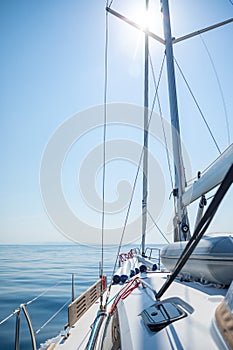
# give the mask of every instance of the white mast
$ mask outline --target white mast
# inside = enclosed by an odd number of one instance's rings
[[[145,254],[145,239],[147,216],[147,171],[148,167],[147,163],[148,143],[148,81],[146,82],[146,76],[148,76],[148,38],[150,37],[165,45],[166,50],[167,70],[170,108],[170,114],[172,129],[173,157],[174,157],[175,187],[173,193],[175,200],[174,236],[174,241],[187,240],[190,238],[189,225],[186,205],[195,200],[191,193],[193,190],[200,195],[200,190],[196,191],[196,185],[194,184],[193,188],[188,190],[185,193],[186,182],[182,156],[180,137],[180,131],[178,111],[175,77],[173,54],[173,44],[185,40],[223,25],[233,22],[233,17],[227,20],[205,28],[188,34],[178,38],[172,38],[171,31],[169,9],[168,0],[161,0],[163,17],[164,33],[165,40],[156,35],[148,30],[148,28],[144,28],[136,23],[108,7],[105,9],[110,13],[134,27],[144,32],[145,34],[145,91],[144,104],[145,108],[144,119],[144,154],[143,165],[144,169],[143,178],[143,192],[142,215],[142,254]],[[146,0],[146,7],[148,7],[149,0]],[[203,180],[199,180],[199,184],[203,182]],[[204,189],[201,194],[205,193]]]
[[[166,52],[167,72],[170,108],[170,114],[172,129],[173,154],[174,158],[175,182],[175,187],[173,191],[173,194],[175,198],[175,207],[174,230],[174,241],[185,240],[190,239],[190,234],[189,230],[187,213],[186,209],[183,205],[182,200],[182,196],[185,190],[185,176],[182,155],[180,137],[180,131],[178,111],[177,100],[175,77],[174,67],[172,39],[170,22],[170,18],[168,0],[161,0],[162,8],[165,43]]]

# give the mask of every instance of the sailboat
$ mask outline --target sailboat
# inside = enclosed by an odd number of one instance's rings
[[[231,144],[197,181],[191,187],[187,187],[183,162],[177,102],[173,50],[175,43],[232,22],[233,18],[187,35],[181,38],[174,39],[171,32],[168,0],[161,0],[164,28],[164,40],[113,10],[110,5],[106,11],[145,32],[145,71],[148,72],[148,41],[150,36],[165,46],[170,107],[175,180],[173,195],[175,207],[174,226],[174,242],[165,246],[161,252],[162,267],[155,264],[148,254],[146,248],[147,202],[147,159],[149,114],[148,109],[148,77],[145,73],[144,138],[143,156],[144,172],[143,180],[142,229],[141,250],[133,249],[126,253],[119,255],[119,268],[115,266],[112,278],[108,285],[102,270],[96,283],[71,303],[68,308],[68,323],[63,334],[48,346],[48,350],[99,349],[107,350],[112,349],[132,350],[151,349],[233,349],[233,237],[229,235],[213,236],[205,234],[222,200],[233,182],[233,144]],[[200,198],[194,232],[190,228],[187,206]],[[215,195],[205,212],[205,195],[217,187]]]
[[[187,187],[183,162],[180,135],[173,53],[173,47],[175,43],[232,22],[232,18],[223,22],[176,39],[172,38],[168,0],[161,0],[164,26],[164,40],[144,28],[140,28],[145,34],[145,60],[144,151],[143,156],[144,174],[143,178],[142,233],[141,253],[137,248],[119,256],[119,267],[115,272],[109,285],[107,285],[105,276],[101,273],[99,280],[84,293],[70,304],[68,311],[68,325],[66,333],[55,343],[50,344],[49,349],[67,350],[78,349],[139,349],[233,349],[233,239],[231,235],[212,236],[206,235],[207,229],[233,180],[233,143],[225,151],[191,187]],[[174,242],[165,246],[161,253],[162,270],[148,256],[146,248],[147,185],[148,111],[148,40],[150,36],[165,45],[172,131],[175,183],[173,194],[175,206],[174,229]],[[187,206],[200,198],[194,232],[190,229]],[[217,187],[217,191],[205,213],[205,194]],[[108,12],[135,27],[140,27],[108,6]]]

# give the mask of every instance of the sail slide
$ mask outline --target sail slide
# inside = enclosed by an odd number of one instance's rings
[[[193,185],[186,190],[183,195],[183,206],[187,206],[203,195],[211,190],[221,183],[223,179],[230,167],[233,162],[233,144],[231,144],[212,164],[209,168],[198,180],[193,183]]]

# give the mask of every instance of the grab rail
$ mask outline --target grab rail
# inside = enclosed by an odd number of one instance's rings
[[[19,344],[20,326],[20,314],[21,310],[22,310],[26,318],[30,333],[32,345],[32,349],[34,350],[38,349],[36,347],[36,341],[34,332],[29,314],[27,310],[26,311],[26,306],[25,304],[21,304],[19,308],[19,309],[16,310],[16,323],[15,342],[15,350],[19,350]]]
[[[20,334],[21,312],[22,310],[26,319],[30,334],[32,347],[32,350],[36,350],[36,335],[61,312],[64,308],[74,297],[74,276],[72,273],[72,295],[49,319],[36,331],[34,331],[30,317],[26,307],[36,301],[50,290],[55,287],[59,284],[63,282],[64,280],[57,283],[53,286],[47,289],[34,298],[22,304],[9,315],[0,321],[0,326],[6,322],[16,314],[15,333],[15,343],[14,350],[20,350],[20,340],[19,342]],[[99,280],[86,290],[86,291],[73,301],[71,303],[68,307],[68,326],[72,326],[85,312],[100,296],[106,289],[106,276],[102,276]]]

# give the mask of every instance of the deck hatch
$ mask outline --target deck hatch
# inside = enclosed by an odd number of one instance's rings
[[[141,313],[141,316],[145,324],[151,331],[156,332],[160,331],[162,329],[171,323],[176,321],[187,316],[187,313],[180,307],[177,304],[169,302],[159,302],[161,303],[157,303],[146,309]]]

